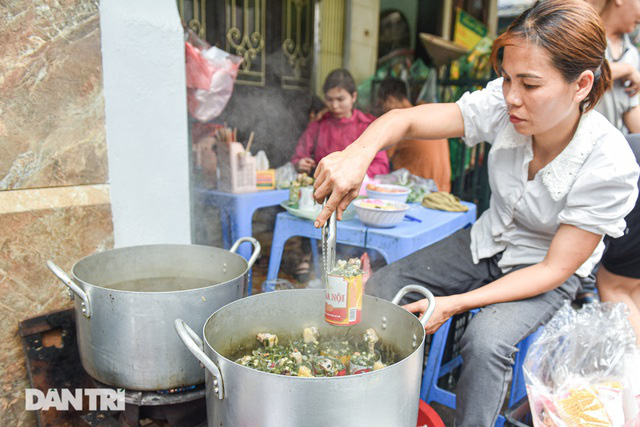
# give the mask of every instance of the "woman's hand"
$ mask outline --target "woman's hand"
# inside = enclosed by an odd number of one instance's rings
[[[298,161],[296,165],[296,167],[297,171],[301,173],[303,172],[309,174],[310,174],[313,169],[316,165],[316,163],[313,159],[306,157],[308,158],[303,158]]]
[[[611,70],[613,80],[620,80],[624,84],[626,92],[628,96],[634,96],[640,88],[640,72],[632,64],[621,62],[611,62],[609,63]]]
[[[627,77],[625,84],[626,86],[625,91],[629,96],[633,96],[637,93],[640,88],[640,73],[637,69],[633,68]]]
[[[458,313],[457,309],[458,305],[456,301],[456,296],[446,296],[444,297],[435,297],[435,309],[432,315],[429,319],[425,328],[425,332],[428,334],[434,334],[449,318]],[[421,319],[429,305],[429,300],[425,298],[418,301],[402,306],[407,310],[413,313],[420,313],[420,317]]]
[[[352,200],[356,198],[368,167],[372,159],[370,155],[363,152],[358,155],[354,154],[350,145],[345,150],[329,154],[320,161],[314,175],[315,181],[314,186],[315,190],[314,197],[318,203],[322,203],[326,197],[330,197],[314,223],[315,227],[321,227],[337,208],[338,212],[338,219],[342,219],[342,214]]]

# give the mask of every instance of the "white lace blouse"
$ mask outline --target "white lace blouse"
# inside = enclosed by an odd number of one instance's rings
[[[518,265],[538,263],[542,261],[560,224],[569,224],[593,233],[615,237],[623,235],[626,226],[624,218],[632,209],[638,194],[637,187],[639,168],[624,136],[599,113],[591,111],[583,115],[571,142],[557,157],[538,172],[532,181],[528,181],[528,164],[533,159],[532,137],[519,134],[510,122],[502,90],[502,78],[489,82],[485,90],[464,94],[457,103],[464,119],[464,140],[469,147],[485,140],[492,144],[488,157],[489,179],[491,190],[490,208],[482,214],[471,230],[471,251],[475,263],[504,251],[498,265],[505,272]],[[602,256],[604,245],[602,240],[592,255],[575,273],[582,277],[587,277]]]

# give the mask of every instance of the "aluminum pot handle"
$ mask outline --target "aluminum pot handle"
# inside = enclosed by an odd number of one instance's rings
[[[89,298],[82,288],[81,288],[75,283],[72,280],[63,270],[50,260],[49,259],[46,263],[48,268],[52,271],[54,275],[72,291],[81,298],[82,302],[82,313],[85,317],[90,318],[91,314],[91,307]]]
[[[261,250],[261,246],[259,242],[255,238],[251,237],[242,237],[235,242],[230,249],[230,252],[236,253],[236,252],[242,242],[249,242],[254,246],[254,250],[251,256],[248,261],[248,269],[250,270],[254,264],[260,254]]]
[[[220,371],[216,364],[203,352],[203,342],[197,334],[181,319],[175,319],[174,324],[175,330],[182,341],[188,349],[214,377],[213,385],[214,387],[214,394],[220,399],[224,399],[223,391],[222,376]]]
[[[423,287],[418,285],[412,284],[414,285],[408,285],[399,290],[393,299],[392,303],[397,305],[406,294],[412,292],[416,292],[421,294],[427,298],[429,302],[428,307],[424,314],[420,320],[421,324],[426,327],[428,321],[435,309],[435,297],[430,291]]]

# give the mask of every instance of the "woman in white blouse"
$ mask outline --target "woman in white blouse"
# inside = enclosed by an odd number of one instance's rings
[[[389,299],[405,284],[419,283],[437,295],[435,311],[425,330],[433,334],[450,316],[480,307],[462,337],[463,368],[457,387],[456,426],[489,426],[495,423],[506,394],[516,344],[551,318],[564,301],[572,299],[583,284],[594,282],[590,272],[602,255],[604,234],[618,238],[625,229],[624,218],[634,205],[637,195],[638,167],[623,135],[593,108],[611,83],[611,73],[605,57],[607,42],[600,19],[591,6],[581,0],[548,0],[536,3],[521,15],[493,45],[492,62],[501,78],[490,83],[485,90],[465,94],[457,103],[425,105],[389,112],[371,124],[365,132],[347,148],[322,159],[315,174],[315,200],[330,199],[314,224],[320,227],[337,207],[339,216],[355,197],[374,154],[402,140],[462,137],[469,146],[484,141],[492,143],[488,163],[492,194],[490,207],[469,230],[464,230],[375,272],[367,284],[367,293]],[[406,304],[405,309],[423,314],[429,302],[425,299]]]

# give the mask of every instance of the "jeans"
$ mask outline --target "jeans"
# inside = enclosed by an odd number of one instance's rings
[[[519,342],[549,320],[565,301],[572,301],[583,284],[593,283],[593,277],[583,278],[573,275],[561,286],[546,293],[521,301],[493,304],[482,308],[471,320],[461,339],[461,353],[464,361],[457,387],[456,426],[493,426],[502,407],[512,373],[513,358]],[[417,284],[425,287],[437,297],[464,293],[483,286],[505,275],[497,265],[500,255],[481,260],[477,265],[473,263],[470,248],[470,229],[463,229],[445,239],[386,266],[374,274],[366,284],[367,294],[391,300],[399,289],[409,284]],[[408,294],[403,303],[417,300],[416,294]]]

